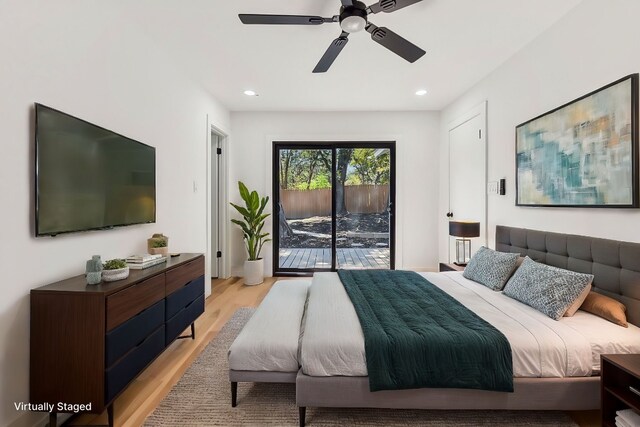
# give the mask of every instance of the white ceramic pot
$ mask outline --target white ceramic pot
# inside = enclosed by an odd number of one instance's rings
[[[264,280],[264,264],[263,259],[253,260],[254,261],[247,260],[244,264],[244,285],[256,285],[261,284]]]
[[[120,269],[108,270],[102,270],[102,280],[106,282],[111,282],[124,279],[129,276],[129,266]]]

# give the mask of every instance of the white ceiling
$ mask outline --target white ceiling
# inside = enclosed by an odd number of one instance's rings
[[[318,26],[245,26],[238,20],[237,13],[299,14],[329,17],[339,13],[340,0],[234,0],[230,1],[214,0],[128,0],[122,2],[123,16],[132,17],[138,26],[166,51],[171,60],[202,85],[232,111],[313,111],[317,110],[348,111],[441,110],[540,34],[582,0],[427,0],[391,14],[380,13],[369,17],[375,25],[387,27],[426,50],[427,54],[414,64],[410,64],[371,40],[367,32],[352,34],[349,42],[327,74],[315,74],[311,72],[329,45],[340,33],[337,23]],[[259,92],[260,97],[248,97],[242,94],[247,88]],[[416,97],[415,92],[422,87],[430,92],[425,97]]]

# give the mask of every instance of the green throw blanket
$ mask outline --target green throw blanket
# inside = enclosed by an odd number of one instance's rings
[[[407,271],[360,270],[339,270],[338,274],[354,306],[364,332],[366,359],[371,391],[430,387],[439,388],[461,388],[513,392],[513,370],[510,344],[503,334],[453,298],[416,273]]]

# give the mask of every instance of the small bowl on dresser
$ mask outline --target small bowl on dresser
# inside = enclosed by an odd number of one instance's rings
[[[123,268],[111,270],[102,270],[102,277],[103,281],[107,282],[111,282],[121,280],[127,278],[129,275],[129,266]]]

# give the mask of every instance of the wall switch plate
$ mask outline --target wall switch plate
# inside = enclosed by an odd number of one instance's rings
[[[489,182],[487,186],[487,193],[490,194],[498,194],[499,190],[499,183],[496,181],[492,181],[494,182]]]

